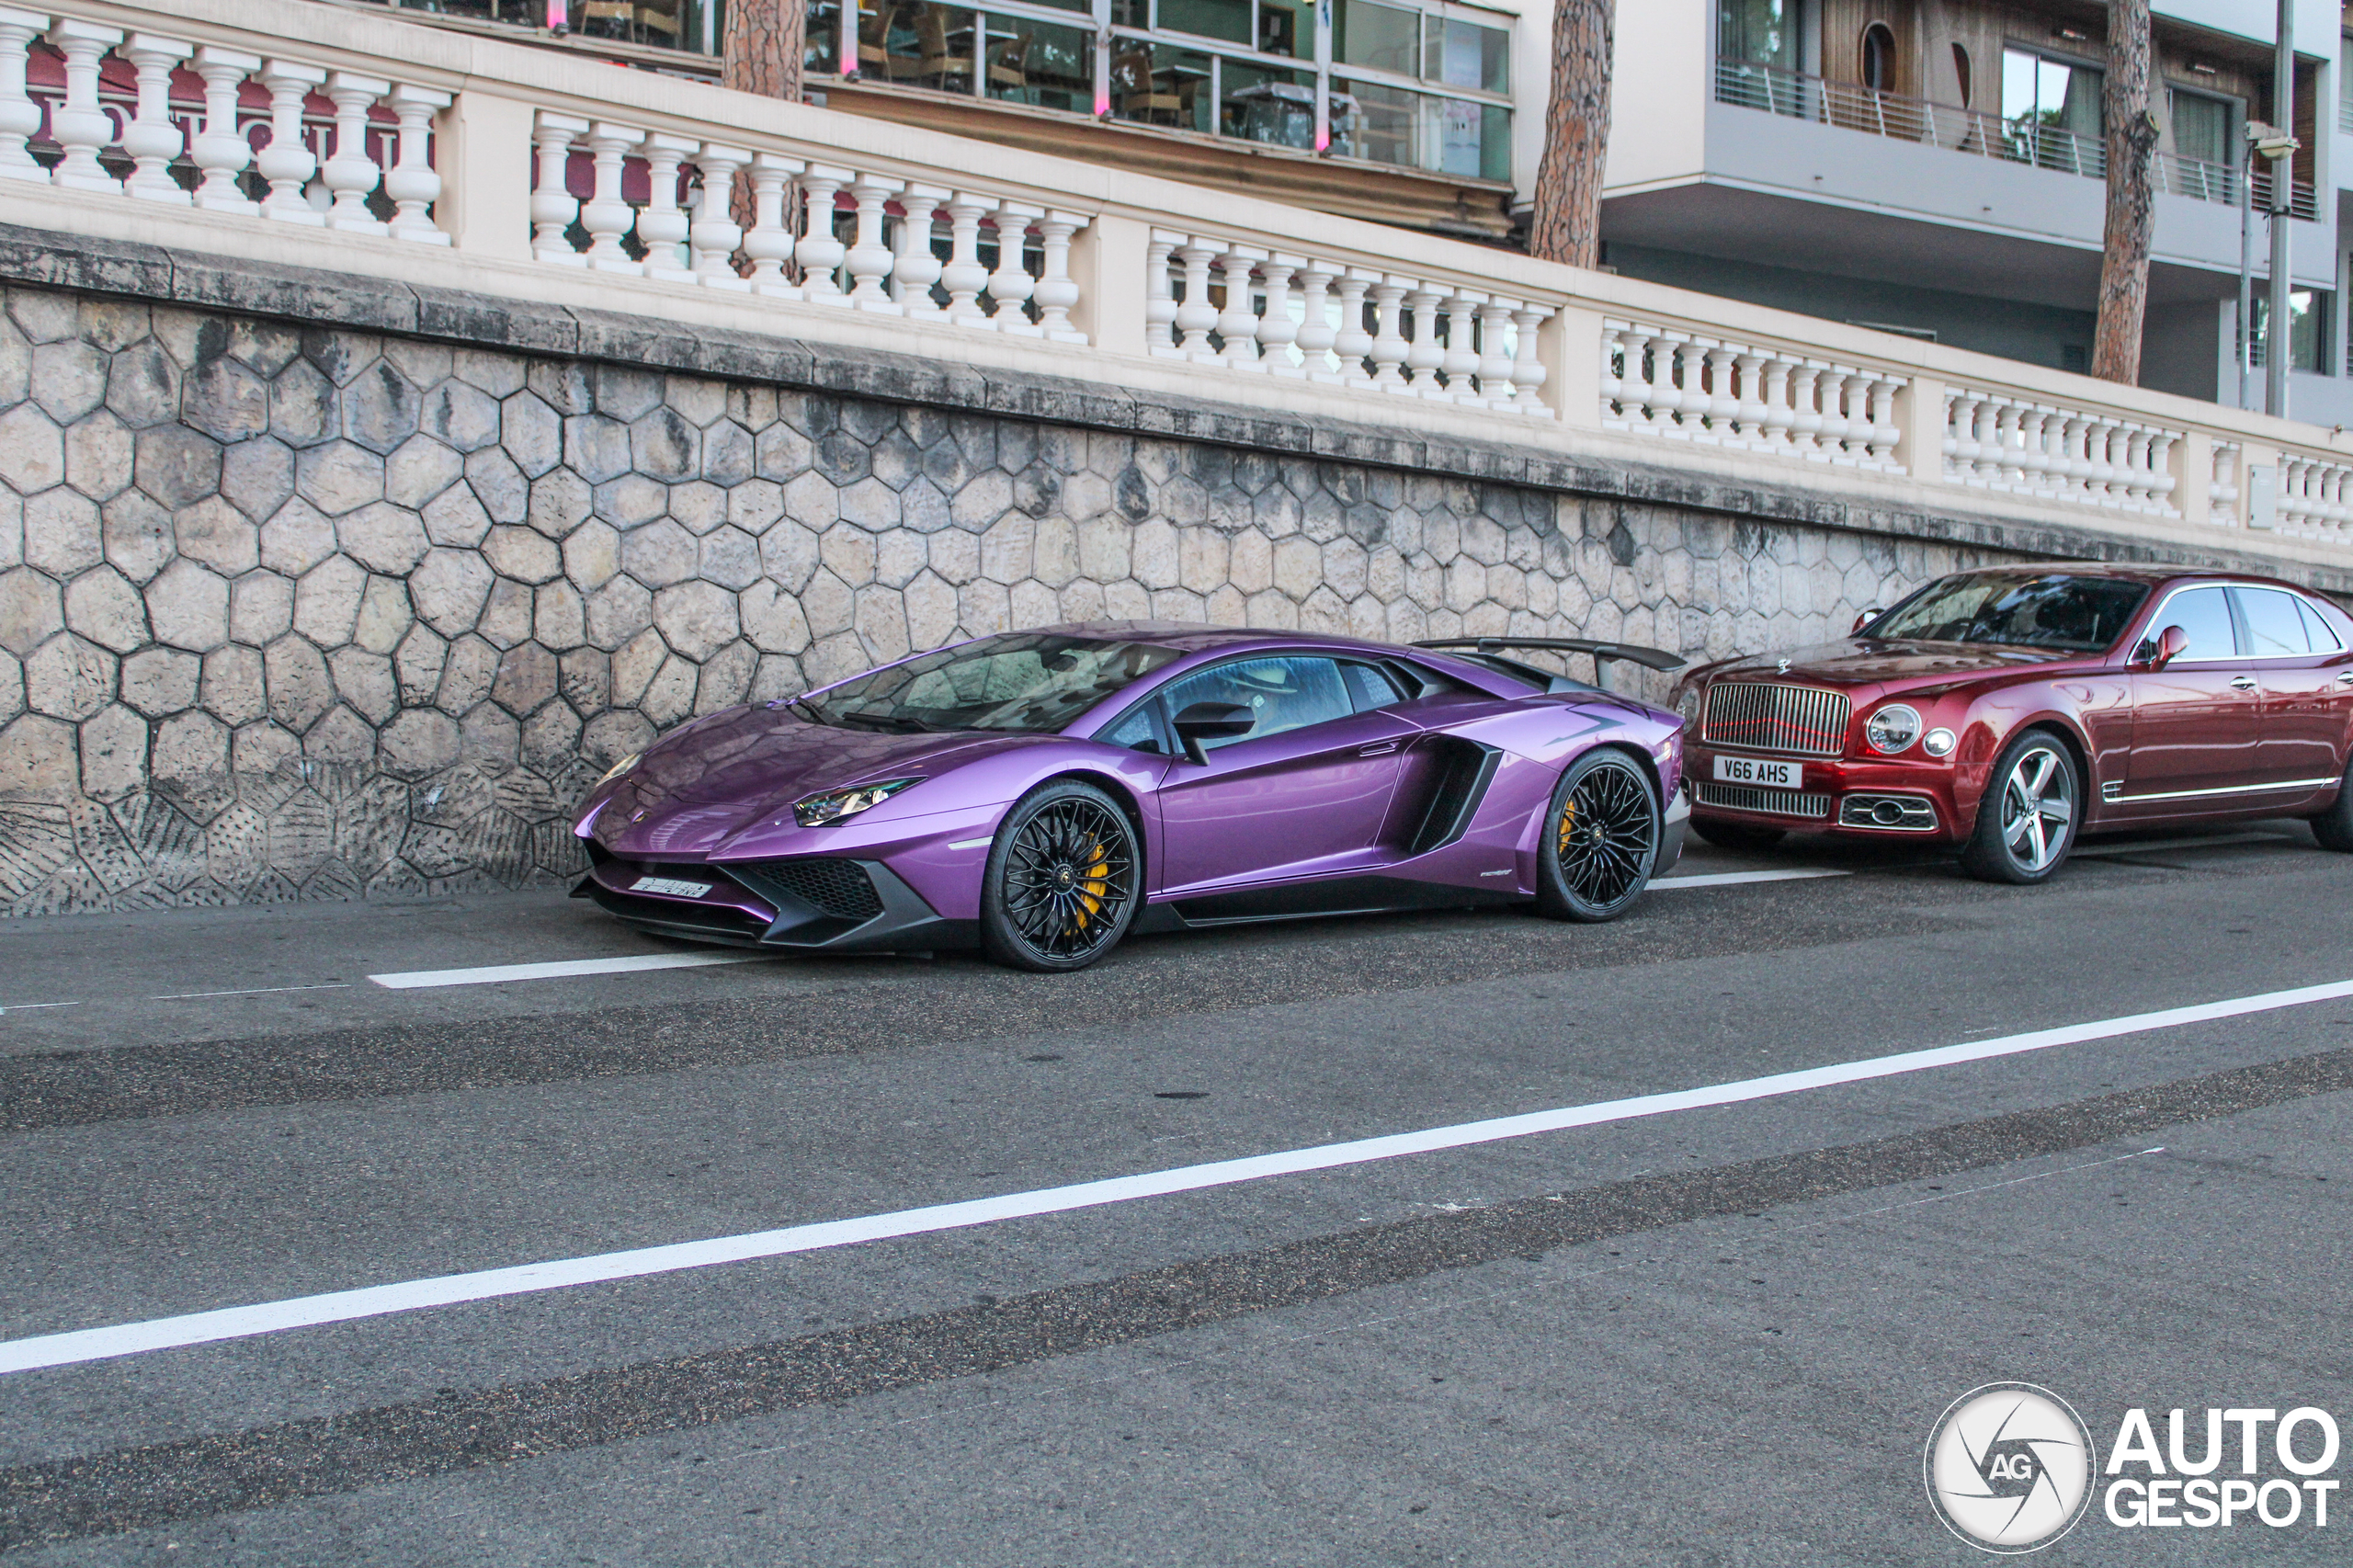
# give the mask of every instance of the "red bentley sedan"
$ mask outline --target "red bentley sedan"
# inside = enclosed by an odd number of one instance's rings
[[[2353,789],[2347,789],[2348,732],[2353,732],[2353,619],[2334,604],[2285,582],[2216,573],[2084,563],[1969,571],[1932,582],[1886,611],[1866,611],[1847,641],[1698,667],[1679,684],[1694,832],[1724,847],[1761,847],[1794,830],[1954,844],[1973,875],[2007,882],[2040,882],[2058,869],[2082,831],[2270,816],[2302,816],[2327,848],[2353,852]]]

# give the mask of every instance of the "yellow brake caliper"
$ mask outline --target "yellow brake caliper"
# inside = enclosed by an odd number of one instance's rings
[[[1093,915],[1099,913],[1108,892],[1108,855],[1098,838],[1092,841],[1090,853],[1096,857],[1095,863],[1087,869],[1080,885],[1081,904],[1077,916],[1079,926],[1083,929]]]

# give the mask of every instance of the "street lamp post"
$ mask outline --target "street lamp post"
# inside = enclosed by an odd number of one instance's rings
[[[2290,319],[2290,230],[2295,140],[2293,23],[2294,0],[2279,0],[2272,111],[2280,124],[2258,149],[2271,163],[2269,309],[2266,333],[2267,412],[2283,418],[2289,414],[2289,373],[2292,356]]]

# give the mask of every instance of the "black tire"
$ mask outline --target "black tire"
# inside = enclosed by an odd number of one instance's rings
[[[1786,836],[1786,829],[1756,826],[1701,817],[1695,814],[1689,822],[1690,830],[1714,846],[1730,850],[1759,850],[1774,846]]]
[[[2036,729],[2017,736],[2003,750],[1989,776],[1989,789],[1979,803],[1977,823],[1960,857],[1965,869],[1981,880],[2024,885],[2046,881],[2068,858],[2081,822],[2083,797],[2079,771],[2067,744],[2049,730]]]
[[[1069,972],[1087,967],[1107,954],[1125,934],[1141,902],[1142,863],[1135,828],[1116,801],[1106,791],[1074,779],[1043,784],[1016,803],[1002,822],[986,862],[979,922],[982,945],[987,958],[1009,967],[1042,972]]]
[[[1610,747],[1588,752],[1566,768],[1550,801],[1539,855],[1538,894],[1540,911],[1551,918],[1598,923],[1617,918],[1640,896],[1655,867],[1664,834],[1659,801],[1647,772],[1627,754]]]
[[[2349,764],[2335,801],[2330,808],[2308,820],[2315,838],[2323,847],[2338,852],[2353,853],[2353,764]]]

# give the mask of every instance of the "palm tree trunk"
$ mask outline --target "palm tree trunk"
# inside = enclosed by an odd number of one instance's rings
[[[1529,250],[1537,257],[1590,268],[1600,264],[1600,200],[1610,123],[1610,82],[1614,37],[1614,0],[1559,0],[1553,19],[1552,89],[1546,113],[1544,145],[1536,179]]]
[[[2142,356],[2150,255],[2154,231],[2154,165],[2162,125],[2151,104],[2151,0],[2109,0],[2109,54],[2105,95],[2108,164],[2103,257],[2091,375],[2131,385],[2137,382]]]
[[[729,6],[722,48],[722,86],[796,102],[801,97],[807,15],[806,0],[735,0]]]

